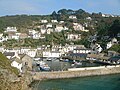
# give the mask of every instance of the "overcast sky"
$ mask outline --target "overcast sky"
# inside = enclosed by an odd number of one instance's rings
[[[54,11],[57,11],[64,8],[67,9],[74,9],[72,10],[82,9],[86,11],[91,13],[94,12],[98,13],[99,12],[110,14],[115,14],[120,15],[120,0],[0,0],[0,16],[8,15],[25,14],[38,15],[43,14],[41,15],[46,14],[50,14]]]

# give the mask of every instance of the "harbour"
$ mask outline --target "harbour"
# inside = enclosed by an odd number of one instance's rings
[[[120,90],[120,74],[114,74],[112,75],[107,75],[99,76],[89,77],[75,78],[63,79],[47,80],[41,81],[37,81],[33,83],[33,90]]]

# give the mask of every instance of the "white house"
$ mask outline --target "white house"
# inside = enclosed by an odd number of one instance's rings
[[[113,44],[112,44],[111,40],[110,42],[108,42],[106,47],[107,49],[111,48]]]
[[[4,32],[17,32],[17,28],[15,27],[7,27],[6,31]]]
[[[52,28],[48,28],[46,33],[49,34],[54,31],[53,30]]]
[[[11,65],[12,67],[16,67],[21,73],[22,71],[22,61],[21,61],[16,60],[12,61]]]
[[[52,28],[52,24],[50,23],[46,25],[46,28]]]
[[[107,47],[106,48],[108,49],[110,48],[115,44],[119,43],[118,42],[116,38],[114,38],[109,42],[107,43]]]
[[[85,26],[84,28],[81,24],[76,23],[73,23],[73,26],[74,30],[79,30],[84,31],[85,30]]]
[[[56,20],[51,20],[52,23],[58,23],[58,21]]]
[[[77,48],[73,50],[73,53],[82,53],[87,54],[91,52],[93,50],[89,49],[77,49]]]
[[[41,35],[40,33],[36,33],[32,35],[32,38],[34,39],[38,39],[42,36]]]
[[[43,57],[54,57],[59,58],[61,55],[62,54],[58,51],[43,51]]]
[[[73,15],[71,15],[70,17],[69,15],[69,19],[77,19],[77,17]]]
[[[65,29],[64,28],[62,25],[57,25],[55,29],[56,32],[60,32]]]
[[[80,40],[81,38],[81,34],[68,34],[67,40]]]
[[[41,29],[40,32],[41,30],[41,34],[45,34],[47,30],[45,29]]]
[[[29,50],[27,51],[29,52],[26,52],[27,55],[31,57],[35,57],[37,52],[37,49],[31,49]]]
[[[48,23],[48,21],[46,20],[41,20],[41,23]]]

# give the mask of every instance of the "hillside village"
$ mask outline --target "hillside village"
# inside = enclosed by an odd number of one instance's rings
[[[0,34],[0,52],[2,52],[7,58],[11,60],[11,66],[16,67],[21,71],[19,72],[23,72],[22,66],[28,65],[30,70],[32,70],[32,61],[36,59],[41,57],[48,58],[63,58],[83,60],[98,60],[98,59],[102,62],[116,64],[120,64],[120,30],[117,29],[115,29],[119,31],[113,35],[111,33],[109,36],[104,34],[103,30],[105,30],[107,26],[102,26],[102,24],[113,24],[114,20],[118,19],[119,20],[120,20],[120,16],[116,15],[100,14],[102,13],[94,14],[96,13],[90,14],[82,10],[75,11],[71,10],[59,10],[58,13],[54,12],[50,15],[43,16],[42,19],[37,20],[33,20],[31,26],[24,26],[18,27],[14,25],[4,25],[7,26],[1,29],[2,30]],[[120,22],[118,27],[120,29]],[[28,17],[30,16],[26,16],[24,17]],[[109,26],[110,28],[113,26]],[[113,58],[116,57],[117,55],[117,58]],[[107,31],[104,32],[106,33]]]

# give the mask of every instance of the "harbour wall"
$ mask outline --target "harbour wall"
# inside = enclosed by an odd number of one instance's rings
[[[115,65],[117,66],[107,66],[93,67],[79,68],[72,68],[67,70],[69,71],[61,71],[47,72],[35,72],[35,74],[33,76],[33,80],[38,80],[49,79],[53,79],[68,78],[83,77],[87,76],[102,75],[113,74],[120,73],[120,65]]]

